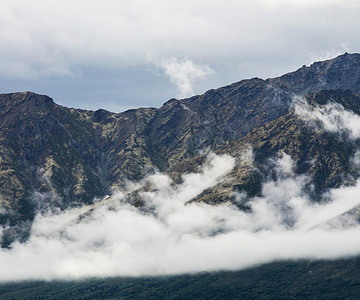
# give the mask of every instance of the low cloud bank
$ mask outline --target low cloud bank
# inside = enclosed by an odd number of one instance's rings
[[[145,209],[140,210],[127,203],[125,190],[105,200],[106,203],[91,210],[87,207],[73,209],[57,214],[43,214],[37,216],[33,225],[31,236],[27,243],[16,243],[11,250],[0,249],[0,281],[7,281],[33,279],[75,279],[89,277],[158,275],[217,270],[233,270],[281,259],[332,259],[360,254],[360,239],[353,239],[360,234],[360,226],[345,226],[340,222],[334,227],[329,228],[323,225],[359,204],[360,182],[353,187],[344,187],[330,192],[327,196],[329,201],[323,204],[312,204],[304,191],[304,187],[308,180],[306,176],[295,176],[292,171],[292,162],[289,156],[282,154],[276,166],[279,179],[263,183],[263,197],[254,198],[251,203],[251,212],[240,211],[231,203],[215,206],[187,202],[207,188],[226,178],[226,174],[235,166],[235,159],[229,156],[219,156],[211,155],[200,173],[184,175],[182,184],[174,185],[169,177],[160,173],[149,176],[145,181],[152,186],[151,191],[143,191],[139,194],[145,202]]]

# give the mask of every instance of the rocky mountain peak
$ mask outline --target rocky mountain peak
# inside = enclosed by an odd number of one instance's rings
[[[360,54],[352,54],[346,53],[335,58],[319,62],[315,62],[309,66],[304,66],[296,71],[294,72],[288,73],[280,77],[267,80],[269,84],[291,93],[300,94],[304,95],[304,94],[326,89],[330,90],[341,89],[349,89],[356,93],[360,92]]]
[[[20,112],[26,112],[30,113],[36,110],[42,110],[46,111],[51,108],[55,104],[51,98],[47,96],[38,94],[31,92],[17,92],[19,93],[1,94],[0,97],[0,115],[4,115],[9,116],[9,114],[17,114]]]
[[[28,91],[26,92],[21,92],[5,94],[2,94],[0,99],[0,103],[9,102],[14,105],[19,104],[24,102],[31,103],[44,103],[49,104],[53,103],[53,99],[45,95],[41,95],[33,92]]]

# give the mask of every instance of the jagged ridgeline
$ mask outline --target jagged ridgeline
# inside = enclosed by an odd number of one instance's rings
[[[139,181],[147,174],[160,170],[169,174],[176,182],[181,181],[181,174],[196,172],[209,152],[226,153],[238,158],[235,168],[228,174],[226,180],[207,190],[192,200],[215,204],[233,200],[234,192],[246,193],[243,203],[237,203],[241,208],[246,209],[246,203],[261,192],[261,184],[268,176],[272,176],[271,159],[282,153],[289,155],[294,162],[294,173],[309,175],[314,201],[321,201],[318,195],[326,189],[352,183],[358,176],[358,171],[350,162],[357,149],[356,140],[334,134],[317,126],[311,126],[294,111],[294,96],[303,96],[310,107],[325,105],[329,102],[340,104],[347,110],[360,115],[360,54],[345,54],[334,59],[316,63],[280,77],[264,80],[257,78],[245,80],[186,99],[179,100],[171,99],[159,108],[144,108],[129,110],[122,113],[112,113],[104,110],[90,111],[68,108],[55,104],[51,98],[29,92],[0,95],[0,223],[5,226],[2,245],[7,247],[14,238],[25,239],[31,223],[38,209],[58,207],[62,209],[84,203],[89,204],[124,186],[127,180]],[[252,160],[242,159],[244,152],[251,151]],[[140,206],[134,193],[133,203]]]

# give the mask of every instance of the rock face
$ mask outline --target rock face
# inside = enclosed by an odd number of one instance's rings
[[[215,90],[211,90],[202,95],[180,100],[172,99],[159,108],[144,108],[118,113],[112,113],[104,110],[88,111],[63,107],[54,103],[51,98],[29,92],[0,95],[0,223],[11,228],[33,220],[36,209],[44,207],[57,207],[64,208],[82,203],[91,203],[95,197],[101,198],[125,184],[126,180],[140,181],[146,174],[159,170],[166,172],[176,180],[180,180],[180,174],[195,171],[209,151],[240,157],[251,146],[253,158],[251,162],[239,159],[235,168],[228,176],[228,180],[201,194],[195,201],[203,201],[214,204],[230,200],[234,191],[245,191],[250,198],[261,193],[261,181],[271,172],[263,167],[265,162],[279,153],[290,155],[295,164],[295,173],[300,174],[309,173],[315,187],[314,201],[318,191],[352,182],[359,175],[349,161],[357,149],[356,141],[350,141],[325,130],[310,126],[294,112],[293,95],[303,95],[312,107],[324,105],[330,101],[340,104],[348,110],[360,115],[360,54],[345,54],[334,59],[316,63],[280,77],[264,80],[256,78],[242,81]]]

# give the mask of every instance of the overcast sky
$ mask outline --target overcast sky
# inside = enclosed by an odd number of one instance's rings
[[[31,91],[51,96],[55,102],[66,106],[88,109],[104,108],[116,112],[142,106],[159,106],[170,98],[180,98],[202,93],[209,89],[218,87],[247,78],[256,77],[267,78],[277,76],[318,60],[329,58],[345,52],[360,52],[360,0],[184,0],[180,1],[168,0],[51,0],[0,0],[0,92]]]

